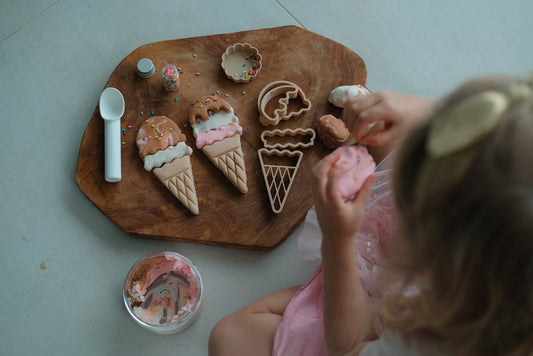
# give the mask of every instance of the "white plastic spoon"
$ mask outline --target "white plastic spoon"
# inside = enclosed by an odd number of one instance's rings
[[[119,90],[112,87],[108,87],[100,94],[99,105],[100,114],[104,121],[104,136],[105,158],[105,181],[110,182],[117,182],[121,180],[121,168],[120,119],[124,113],[125,105],[123,96]]]

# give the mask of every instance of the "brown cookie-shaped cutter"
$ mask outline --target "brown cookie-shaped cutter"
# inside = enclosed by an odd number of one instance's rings
[[[311,103],[301,88],[297,85],[288,81],[275,81],[268,84],[263,88],[258,97],[258,108],[260,115],[260,121],[263,126],[276,125],[282,120],[287,120],[293,117],[296,117],[311,109]],[[266,111],[267,104],[274,98],[281,95],[282,96],[279,100],[279,108],[274,110],[273,116],[270,116]],[[303,103],[303,107],[296,111],[288,112],[288,106],[290,99],[294,99],[299,96]]]
[[[313,146],[316,136],[316,132],[311,128],[304,129],[302,128],[295,129],[276,129],[271,131],[267,130],[263,131],[260,136],[265,148],[275,149],[274,148],[284,149],[288,148],[292,149],[301,148],[307,148]],[[281,137],[286,136],[290,136],[294,137],[298,135],[305,136],[310,136],[309,142],[285,143],[281,143],[269,144],[266,137],[273,137],[277,136]]]
[[[302,151],[294,150],[295,151],[262,148],[258,150],[258,154],[272,210],[276,214],[280,213],[283,209],[296,174],[299,168],[303,155]],[[280,165],[266,164],[263,157],[266,156],[282,156],[297,157],[297,161],[295,165]]]

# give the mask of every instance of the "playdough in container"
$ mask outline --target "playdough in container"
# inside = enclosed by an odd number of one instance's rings
[[[222,56],[222,61],[221,65],[227,77],[237,83],[246,83],[255,78],[259,73],[262,66],[262,58],[257,48],[254,47],[247,43],[236,43],[226,49]]]
[[[140,325],[151,332],[159,334],[172,334],[183,330],[192,324],[198,316],[201,309],[203,296],[203,286],[199,272],[189,259],[175,252],[158,252],[144,256],[133,265],[128,274],[124,285],[123,298],[126,308],[134,320]]]

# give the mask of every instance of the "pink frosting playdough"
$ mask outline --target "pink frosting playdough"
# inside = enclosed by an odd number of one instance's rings
[[[339,151],[341,155],[340,159],[336,162],[335,166],[341,168],[342,174],[339,183],[339,189],[343,198],[347,200],[353,198],[355,194],[359,191],[367,178],[375,172],[376,165],[372,157],[364,146],[342,146],[336,149],[335,152]]]
[[[242,127],[237,123],[231,123],[233,124],[221,126],[216,129],[203,133],[199,133],[196,138],[196,148],[201,149],[206,145],[210,145],[217,141],[220,141],[226,138],[234,136],[236,134],[242,134]]]

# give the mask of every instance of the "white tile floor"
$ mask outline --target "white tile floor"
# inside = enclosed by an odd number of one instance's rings
[[[306,281],[315,267],[299,265],[296,258],[296,233],[272,252],[248,251],[132,238],[125,234],[84,197],[75,182],[77,156],[81,137],[107,79],[121,60],[138,46],[155,41],[288,25],[297,25],[340,42],[364,58],[368,71],[368,86],[374,91],[385,89],[438,97],[471,76],[490,73],[520,74],[533,69],[532,0],[501,1],[497,0],[399,1],[329,0],[210,1],[70,0],[0,0],[0,138],[1,146],[0,221],[0,355],[134,355],[149,354],[206,355],[208,334],[214,323],[224,315],[273,290]],[[121,303],[121,286],[127,270],[136,259],[149,252],[165,249],[177,250],[189,257],[198,265],[207,287],[205,307],[198,321],[188,331],[172,336],[154,336],[137,327],[126,313]]]

